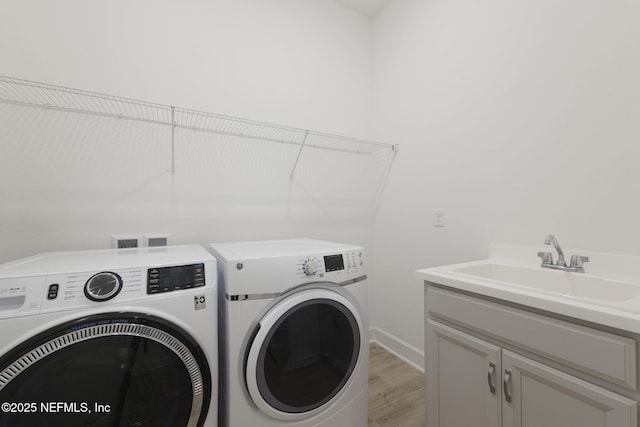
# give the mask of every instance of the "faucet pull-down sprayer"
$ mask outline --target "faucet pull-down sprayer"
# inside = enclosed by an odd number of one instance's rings
[[[554,264],[557,266],[566,266],[565,257],[564,259],[564,254],[556,238],[553,234],[548,234],[545,238],[545,242],[544,240],[545,245],[553,245],[554,249],[557,251],[558,255],[558,261]]]

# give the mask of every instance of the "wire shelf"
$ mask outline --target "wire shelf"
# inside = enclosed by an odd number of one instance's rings
[[[93,92],[31,81],[9,77],[0,76],[0,101],[7,103],[69,112],[135,120],[153,123],[171,125],[171,108],[163,105]]]
[[[360,154],[371,154],[379,150],[388,150],[397,151],[397,146],[368,140],[346,137],[230,116],[138,100],[10,77],[0,76],[0,102],[84,114],[139,121],[205,132],[304,146],[322,149]]]
[[[157,177],[167,172],[165,162],[171,161],[170,173],[175,176],[176,162],[181,170],[175,185],[188,182],[183,193],[220,196],[212,185],[199,183],[222,182],[234,178],[233,192],[262,194],[265,190],[277,192],[288,186],[286,197],[304,197],[326,212],[375,213],[398,147],[394,145],[150,102],[9,77],[0,76],[0,138],[7,143],[3,145],[4,174],[5,180],[21,174],[21,165],[27,162],[53,176],[51,183],[32,182],[35,178],[24,176],[20,182],[25,185],[59,187],[65,185],[74,191],[85,191],[88,187],[123,192],[134,182],[141,188],[152,188]],[[119,164],[118,179],[107,182],[100,177],[109,176],[113,164]],[[56,166],[69,162],[70,155],[79,160],[73,168]],[[85,162],[88,157],[96,161]]]

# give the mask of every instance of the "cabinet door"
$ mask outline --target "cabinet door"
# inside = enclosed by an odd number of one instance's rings
[[[427,382],[426,407],[427,427],[500,427],[501,415],[500,348],[484,341],[428,319],[426,326]]]
[[[637,406],[636,402],[516,354],[503,350],[502,367],[504,400],[503,405],[503,427],[568,427],[572,426],[589,427],[637,427]]]

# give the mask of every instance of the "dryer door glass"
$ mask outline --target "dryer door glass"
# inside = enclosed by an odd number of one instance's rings
[[[209,369],[204,355],[197,345],[185,332],[163,320],[142,314],[114,313],[93,316],[68,323],[47,331],[29,340],[0,359],[0,402],[9,402],[0,414],[0,427],[81,426],[202,426],[208,410],[211,386]]]
[[[279,318],[270,329],[261,345],[256,366],[256,379],[258,388],[263,398],[271,407],[286,413],[303,413],[322,406],[333,398],[349,380],[358,360],[361,339],[358,325],[352,312],[341,303],[330,299],[313,299],[299,304],[290,309]]]

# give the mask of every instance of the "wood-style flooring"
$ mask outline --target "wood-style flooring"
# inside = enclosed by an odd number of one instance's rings
[[[376,344],[370,344],[369,380],[368,389],[368,427],[421,427],[425,425],[424,399],[425,395],[424,382],[424,374]]]

